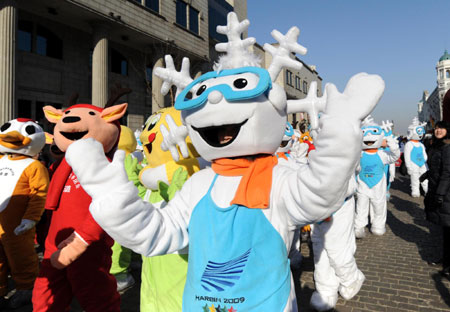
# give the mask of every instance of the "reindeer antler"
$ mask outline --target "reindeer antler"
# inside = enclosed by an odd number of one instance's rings
[[[290,114],[292,113],[307,112],[310,118],[311,122],[311,129],[316,130],[319,124],[319,113],[323,112],[325,111],[327,96],[326,91],[321,98],[317,96],[317,81],[312,81],[306,98],[302,99],[292,100],[287,100],[287,113]]]
[[[275,47],[269,44],[268,43],[264,44],[264,50],[268,52],[272,55],[272,61],[268,69],[271,77],[272,81],[275,81],[283,67],[293,68],[299,70],[302,68],[302,63],[297,61],[291,57],[291,53],[297,53],[303,55],[307,54],[307,49],[296,42],[300,33],[300,31],[296,26],[290,28],[286,35],[281,34],[278,30],[273,30],[271,33],[272,37],[279,42],[279,46]]]
[[[158,67],[153,72],[164,81],[161,88],[161,94],[166,95],[172,86],[175,85],[177,89],[176,96],[178,96],[180,92],[194,80],[190,76],[190,66],[189,59],[185,57],[182,60],[182,64],[181,69],[178,73],[175,68],[172,56],[167,54],[165,57],[166,68]]]
[[[129,88],[122,88],[120,84],[121,83],[117,83],[114,88],[111,89],[111,95],[104,107],[105,108],[109,107],[114,105],[117,100],[124,95],[127,94],[131,93],[133,91]]]
[[[67,101],[68,107],[70,107],[76,104],[77,100],[79,96],[79,93],[78,92],[74,92],[69,98]]]

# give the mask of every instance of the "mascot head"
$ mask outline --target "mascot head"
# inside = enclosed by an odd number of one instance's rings
[[[283,153],[289,152],[292,147],[294,139],[293,138],[293,137],[295,134],[294,130],[292,126],[289,122],[286,122],[286,124],[283,139],[282,137],[282,141],[279,147],[276,152],[278,153],[281,152],[285,152]]]
[[[363,135],[362,150],[371,149],[376,149],[380,147],[384,139],[384,129],[377,124],[370,115],[363,120],[361,130],[362,128]]]
[[[9,154],[19,154],[29,156],[35,156],[41,151],[45,144],[46,140],[45,134],[42,128],[37,123],[30,119],[22,118],[18,118],[9,121],[2,125],[0,129],[0,153]]]
[[[426,123],[421,123],[417,117],[414,117],[413,121],[412,122],[408,127],[408,129],[407,138],[410,140],[415,140],[420,141],[423,137],[425,134],[425,130],[424,125],[425,127]]]

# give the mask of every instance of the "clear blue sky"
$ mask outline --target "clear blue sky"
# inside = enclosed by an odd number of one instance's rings
[[[285,33],[291,26],[297,26],[300,30],[299,43],[308,48],[308,54],[299,57],[308,64],[316,65],[324,83],[333,82],[342,92],[349,78],[359,72],[378,73],[386,82],[385,93],[373,113],[375,121],[390,119],[395,121],[395,132],[406,134],[408,124],[417,113],[417,104],[421,97],[423,90],[433,91],[436,86],[436,64],[446,48],[450,50],[450,0],[279,0],[275,1],[265,0],[248,0],[249,36],[255,37],[259,44],[275,42],[270,34],[273,28]]]

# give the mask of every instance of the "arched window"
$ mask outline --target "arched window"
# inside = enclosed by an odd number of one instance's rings
[[[128,75],[128,62],[126,58],[121,54],[117,51],[113,49],[111,49],[111,72],[120,74],[126,76]]]
[[[450,70],[446,70],[446,78],[450,78]]]

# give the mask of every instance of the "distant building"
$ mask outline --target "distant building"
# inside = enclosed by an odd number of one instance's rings
[[[443,103],[445,95],[450,88],[450,53],[449,55],[446,49],[444,53],[440,58],[436,66],[437,76],[437,86],[430,95],[428,91],[424,91],[421,99],[418,103],[418,116],[420,121],[428,122],[427,127],[429,130],[433,127],[432,123],[443,119],[445,112],[449,109]]]
[[[98,106],[104,106],[112,88],[119,84],[134,90],[119,101],[129,103],[128,111],[122,122],[133,129],[140,128],[151,113],[173,103],[173,94],[163,97],[160,93],[162,81],[153,74],[153,69],[164,64],[164,54],[173,55],[176,69],[180,69],[182,56],[190,58],[192,78],[211,68],[210,41],[210,23],[216,23],[216,17],[222,21],[230,10],[245,10],[236,14],[246,17],[246,0],[239,0],[235,9],[233,1],[217,0],[33,0],[24,1],[3,0],[0,9],[0,75],[0,124],[17,116],[33,118],[47,126],[42,110],[44,105],[52,105],[58,108],[65,108],[67,101],[75,92],[79,93],[78,103],[91,103]],[[214,15],[214,19],[209,20],[210,4],[225,8]]]

